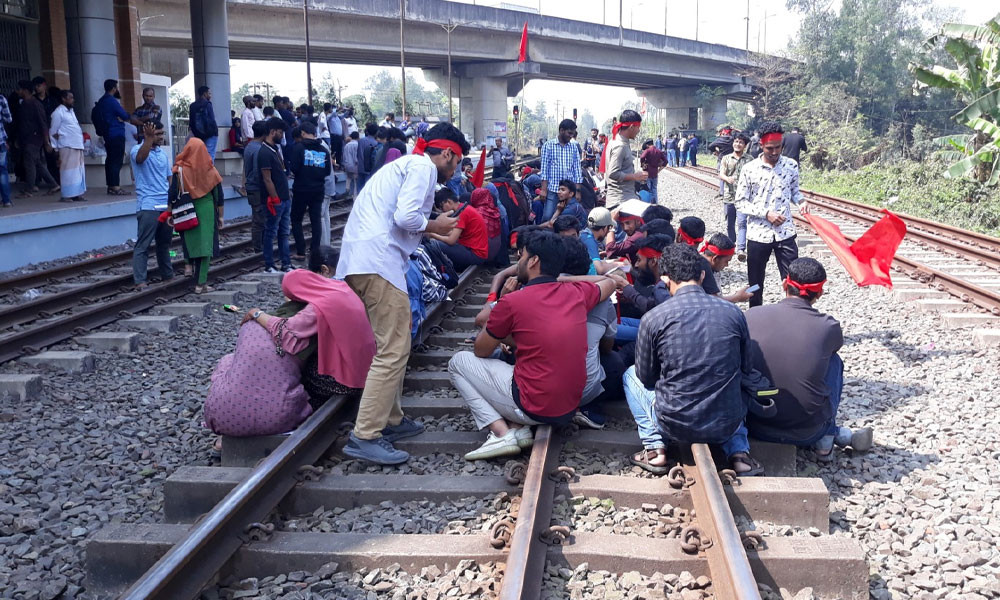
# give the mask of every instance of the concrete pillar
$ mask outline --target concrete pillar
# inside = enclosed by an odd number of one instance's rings
[[[76,109],[79,120],[84,123],[90,123],[90,114],[92,106],[104,93],[103,83],[105,79],[118,78],[118,61],[115,40],[114,8],[112,0],[64,0],[67,37],[67,50],[70,79],[70,87],[74,90],[76,98]]]
[[[136,6],[136,0],[113,0],[116,37],[116,45],[118,52],[119,88],[123,106],[128,110],[142,105],[141,93],[142,87],[141,79],[140,48],[138,26],[138,10]],[[160,99],[161,104],[166,99]]]
[[[68,58],[65,8],[62,0],[40,0],[39,5],[39,22],[40,38],[47,42],[40,44],[42,65],[41,76],[45,78],[49,85],[65,89],[70,87],[69,63]]]
[[[170,77],[172,86],[189,74],[188,53],[186,49],[153,47],[141,46],[141,54],[142,72]]]
[[[506,138],[508,134],[505,130],[507,119],[507,79],[502,77],[477,77],[472,80],[472,113],[475,145],[487,144],[489,138],[497,136]],[[503,123],[504,131],[496,132],[496,123]]]
[[[469,78],[455,78],[453,81],[453,90],[457,90],[456,93],[459,99],[459,126],[461,131],[475,144],[478,140],[475,136],[475,123],[473,107],[473,79]]]
[[[212,90],[212,103],[215,110],[217,123],[220,128],[220,151],[227,146],[222,140],[232,123],[230,113],[231,94],[228,39],[228,25],[226,0],[192,0],[190,6],[192,31],[195,90],[191,92],[195,98],[197,88],[205,84]]]
[[[699,129],[713,131],[720,125],[725,124],[728,102],[725,95],[712,97],[699,111]]]

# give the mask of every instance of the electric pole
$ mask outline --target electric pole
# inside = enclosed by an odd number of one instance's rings
[[[747,11],[745,19],[746,23],[746,34],[745,49],[748,54],[749,50],[749,42],[750,20],[750,0],[747,0]]]
[[[405,61],[404,38],[405,3],[406,0],[400,0],[400,44],[401,66],[402,100],[402,117],[405,122],[407,117],[406,100]]]
[[[309,106],[313,106],[313,89],[311,81],[310,40],[308,18],[308,0],[303,0],[303,14],[305,33],[305,49],[307,80],[307,102]]]
[[[449,122],[454,123],[453,111],[452,76],[452,65],[451,60],[452,56],[451,49],[451,34],[458,25],[452,23],[450,19],[448,25],[441,25],[447,33],[447,66],[448,88],[448,114]]]

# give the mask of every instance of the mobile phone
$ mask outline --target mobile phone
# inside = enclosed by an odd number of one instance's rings
[[[242,311],[241,310],[238,306],[230,304],[224,304],[222,307],[225,311],[233,313],[239,313]]]
[[[755,284],[755,285],[748,287],[746,291],[749,293],[755,293],[760,289],[759,285]]]

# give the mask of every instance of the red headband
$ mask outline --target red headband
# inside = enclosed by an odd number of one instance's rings
[[[717,256],[730,256],[735,254],[735,247],[727,249],[721,249],[707,242],[702,245],[699,251],[703,253],[707,250],[711,252]]]
[[[619,214],[618,219],[619,222],[623,222],[629,220],[637,220],[640,224],[644,224],[644,220],[639,216],[628,214]]]
[[[616,139],[617,134],[620,129],[627,127],[634,126],[638,126],[642,123],[638,121],[631,121],[629,122],[620,122],[615,124],[612,128],[612,139]]]
[[[703,237],[695,238],[690,237],[683,229],[678,228],[677,232],[681,239],[686,243],[691,246],[697,246],[697,244],[703,241]]]
[[[804,297],[808,295],[808,292],[821,293],[826,280],[814,283],[804,284],[797,282],[791,279],[790,276],[786,276],[784,283],[790,286],[796,287],[799,291],[799,295]]]
[[[779,132],[772,132],[766,134],[762,136],[760,141],[762,145],[771,141],[782,141],[783,134]]]
[[[426,148],[451,149],[457,156],[462,157],[464,154],[460,145],[454,142],[446,139],[435,139],[429,141],[423,138],[419,138],[415,144],[412,153],[416,155],[423,155]]]
[[[659,258],[662,256],[662,252],[658,251],[651,247],[642,247],[637,250],[637,255],[647,258]]]

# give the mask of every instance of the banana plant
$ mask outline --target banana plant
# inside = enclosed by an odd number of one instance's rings
[[[940,65],[924,66],[911,63],[909,67],[919,85],[951,90],[967,105],[952,117],[955,121],[973,130],[972,134],[945,136],[937,139],[944,147],[936,156],[953,163],[944,174],[948,178],[971,177],[988,185],[996,185],[1000,179],[1000,14],[983,25],[947,24],[936,34],[927,40],[925,47],[932,49],[941,46],[955,60],[955,69]]]

